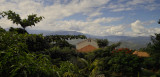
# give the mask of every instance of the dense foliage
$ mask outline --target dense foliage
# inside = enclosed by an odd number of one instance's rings
[[[50,58],[46,55],[41,54],[29,53],[29,51],[26,42],[26,37],[28,37],[28,34],[18,34],[17,32],[13,32],[3,31],[4,32],[0,32],[0,64],[0,76],[7,77],[11,76],[12,77],[32,76],[34,77],[38,76],[42,77],[47,76],[53,77],[51,76],[56,76],[56,72],[51,68],[53,66],[49,60]]]
[[[160,34],[155,34],[155,36],[152,36],[151,39],[152,42],[148,44],[149,45],[145,48],[143,49],[146,51],[149,53],[150,53],[151,57],[147,59],[146,59],[144,64],[146,65],[146,68],[151,69],[154,71],[156,71],[160,70],[160,56],[159,58],[160,54]],[[149,61],[151,62],[148,62]]]
[[[79,68],[72,63],[71,63],[73,59],[76,60],[77,60],[77,62],[81,61],[83,65],[83,61],[79,60],[78,55],[75,51],[74,49],[73,49],[68,45],[64,44],[61,42],[62,40],[58,40],[62,43],[59,46],[55,40],[49,42],[48,39],[49,36],[42,36],[40,33],[39,35],[33,34],[24,33],[22,34],[15,30],[16,31],[10,31],[12,30],[6,31],[2,28],[0,28],[0,71],[0,76],[7,77],[11,76],[12,77],[24,77],[22,76],[29,77],[55,77],[59,76],[60,77],[62,76],[75,74],[75,71],[71,69],[74,69],[72,68],[64,68],[69,66],[68,65],[71,65],[76,71],[76,67]],[[82,38],[82,36],[78,35],[80,36],[69,36],[67,37],[77,38]],[[57,36],[52,36],[52,40],[54,38],[57,38]],[[63,41],[66,41],[65,43],[70,44],[64,39]],[[66,71],[69,70],[70,70],[74,72],[70,72]],[[67,66],[62,66],[66,64],[68,64]],[[80,72],[77,72],[77,76],[79,73]],[[79,64],[75,62],[73,62],[76,64]],[[64,69],[68,69],[65,71],[64,70]],[[59,37],[58,35],[59,39],[62,39]],[[66,36],[64,36],[65,37],[66,39]],[[62,47],[64,48],[59,48]]]
[[[100,48],[104,48],[104,47],[108,46],[109,43],[107,39],[97,39],[97,42]]]
[[[107,63],[110,64],[111,68],[110,67],[110,71],[121,74],[121,75],[129,77],[127,76],[136,76],[139,74],[137,73],[141,71],[141,65],[140,61],[141,63],[141,58],[140,58],[135,55],[133,55],[133,50],[131,50],[127,48],[121,48],[119,49],[113,50],[112,53],[112,57],[114,58],[110,59],[111,60]]]

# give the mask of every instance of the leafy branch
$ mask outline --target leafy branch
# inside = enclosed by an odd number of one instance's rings
[[[44,17],[42,16],[37,17],[37,14],[28,15],[28,16],[27,20],[25,17],[25,19],[21,19],[20,15],[15,13],[16,12],[14,12],[10,10],[8,11],[4,11],[0,13],[0,15],[4,18],[6,15],[7,17],[7,19],[11,20],[13,23],[19,25],[17,24],[21,25],[21,28],[22,26],[24,30],[26,27],[34,25],[35,27],[35,24],[41,21]]]

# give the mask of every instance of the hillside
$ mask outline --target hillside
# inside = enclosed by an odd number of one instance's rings
[[[51,31],[37,30],[29,30],[29,33],[34,34],[43,34],[44,36],[49,35],[84,35],[88,37],[88,38],[99,39],[108,39],[111,45],[112,44],[117,42],[121,42],[121,46],[119,47],[123,48],[121,47],[127,48],[125,47],[133,49],[137,49],[141,48],[146,47],[146,46],[150,41],[150,37],[142,36],[135,37],[125,36],[95,36],[87,34],[79,33],[81,32],[71,31]],[[69,44],[70,43],[74,45],[79,42],[83,40],[80,39],[75,39],[77,40],[69,40]]]

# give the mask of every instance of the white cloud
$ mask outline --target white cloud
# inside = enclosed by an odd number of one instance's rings
[[[140,20],[136,20],[135,22],[131,23],[131,28],[133,32],[129,34],[133,34],[135,36],[147,36],[154,35],[154,33],[159,33],[160,32],[160,28],[150,27],[152,28],[148,28],[145,26],[148,25],[154,23],[156,21],[150,20],[152,21],[148,21],[148,22],[148,24],[147,23],[147,22],[141,22]]]
[[[147,26],[151,26],[151,24],[158,23],[154,20],[149,20],[151,21],[141,22],[141,23]]]
[[[96,23],[109,23],[114,21],[118,21],[124,18],[122,17],[107,17],[109,18],[102,17],[104,18],[99,18],[94,20],[93,22]]]
[[[157,10],[160,6],[160,4],[159,3],[155,3],[153,4],[149,4],[151,5],[144,6],[144,8],[150,10],[150,11]]]
[[[95,17],[100,16],[104,13],[100,12],[103,8],[102,6],[101,8],[99,8],[93,12],[90,13],[88,19],[92,19],[90,18]]]
[[[45,19],[39,23],[34,27],[28,27],[27,29],[47,30],[53,31],[62,30],[72,30],[81,32],[89,34],[100,35],[110,35],[114,34],[119,35],[120,33],[121,35],[120,30],[122,26],[101,26],[100,23],[107,23],[120,20],[122,19],[122,17],[118,17],[114,18],[112,17],[104,18],[106,17],[96,19],[94,20],[91,19],[91,21],[78,21],[74,20],[64,21],[58,20],[60,19],[64,19],[62,18],[67,17],[78,13],[82,13],[91,18],[97,16],[102,15],[102,13],[100,12],[103,7],[103,5],[107,4],[110,1],[108,0],[73,0],[68,3],[67,3],[68,1],[64,2],[67,4],[62,4],[58,1],[60,0],[55,0],[53,5],[44,5],[43,2],[44,4],[43,0],[41,1],[36,2],[32,0],[23,0],[25,1],[19,0],[10,0],[9,2],[5,1],[4,4],[1,4],[0,2],[0,7],[5,6],[1,11],[12,10],[19,14],[24,18],[29,14],[35,13],[41,15],[45,17]],[[2,27],[6,28],[12,26],[11,21],[10,24],[1,23]],[[9,21],[5,19],[2,21],[7,22]],[[8,26],[5,26],[6,25]]]
[[[110,1],[108,0],[72,0],[67,3],[69,1],[67,0],[64,1],[65,4],[61,4],[60,1],[62,0],[47,0],[48,2],[52,2],[51,3],[50,5],[46,5],[45,2],[46,0],[4,0],[0,0],[0,11],[5,11],[12,10],[21,15],[22,19],[23,18],[27,17],[28,14],[32,14],[32,13],[40,15],[45,17],[45,19],[38,24],[37,25],[41,27],[45,25],[45,26],[49,27],[50,26],[54,26],[54,22],[57,22],[57,20],[65,18],[78,13],[82,13],[86,15],[87,16],[92,17],[101,15],[103,13],[101,13],[99,8],[104,7],[102,6],[106,4]],[[5,27],[6,27],[7,24],[3,25],[0,26]],[[8,22],[7,20],[3,22]],[[97,9],[97,12],[93,12],[96,11]],[[99,7],[98,8],[98,9],[95,8]],[[7,25],[10,26],[12,25]],[[53,5],[52,3],[53,2]]]
[[[125,28],[123,25],[118,25],[120,26],[111,26],[107,29],[106,30],[107,33],[110,33],[110,35],[123,35]]]
[[[99,24],[101,23],[96,23],[93,21],[82,21],[71,20],[67,21],[58,21],[55,23],[51,23],[55,25],[53,26],[42,27],[36,26],[31,28],[34,29],[39,29],[43,28],[43,30],[50,30],[52,31],[63,30],[76,31],[81,32],[86,34],[97,35],[101,36],[112,35],[123,35],[124,29],[125,29],[124,26],[120,25],[110,26],[112,25],[107,25],[103,26]]]
[[[132,10],[132,8],[128,8],[124,7],[125,8],[117,8],[112,10],[113,12],[117,12],[124,11]]]
[[[0,4],[1,3],[5,2],[5,0],[0,0]]]
[[[114,2],[109,4],[106,8],[110,9],[112,12],[116,12],[125,11],[139,9],[144,9],[144,8],[148,10],[152,10],[150,11],[157,9],[159,9],[160,4],[158,2],[157,4],[155,0],[121,0],[119,1],[120,0]]]
[[[146,33],[146,32],[145,28],[141,22],[142,21],[136,20],[135,22],[131,23],[131,27],[133,31],[133,32],[138,33]]]
[[[0,26],[4,28],[15,27],[20,27],[18,25],[14,24],[10,21],[9,21],[6,19],[0,19]]]
[[[148,3],[152,3],[156,0],[130,0],[132,1],[128,1],[127,4],[130,5],[135,5]]]
[[[113,3],[109,4],[107,8],[109,8],[111,11],[116,12],[124,11],[133,10],[133,8],[125,4],[118,3],[116,4]]]
[[[60,0],[53,0],[54,4],[50,5],[45,5],[42,3],[46,2],[44,0],[42,1],[26,0],[11,0],[7,1],[1,1],[0,5],[1,9],[0,11],[13,10],[18,13],[21,13],[22,15],[30,13],[39,13],[37,14],[41,13],[41,15],[44,15],[47,19],[47,17],[50,18],[52,17],[52,19],[60,19],[65,17],[70,16],[77,13],[84,13],[89,15],[94,12],[96,7],[102,7],[103,5],[108,3],[110,1],[108,0],[79,0],[81,1],[77,0],[73,0],[66,4],[62,4],[61,5]],[[96,12],[98,13],[96,14],[92,15],[94,16],[101,15],[100,10]]]

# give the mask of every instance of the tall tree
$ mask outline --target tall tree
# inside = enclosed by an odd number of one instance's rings
[[[160,33],[155,33],[155,36],[151,36],[151,42],[146,46],[148,47],[144,48],[144,50],[149,52],[151,56],[151,57],[147,59],[146,58],[144,63],[146,67],[146,68],[151,69],[154,71],[156,71],[160,70],[160,65],[159,67],[160,63],[160,56],[159,58],[160,52]],[[158,24],[160,24],[160,20],[159,19]]]
[[[14,12],[10,10],[8,11],[4,11],[0,13],[1,16],[3,17],[7,16],[7,19],[11,20],[13,23],[19,25],[17,24],[21,25],[21,28],[22,26],[24,30],[26,27],[34,25],[35,27],[35,24],[41,21],[44,17],[43,16],[37,17],[37,14],[28,15],[28,16],[27,20],[25,17],[25,19],[21,19],[20,15],[15,13],[16,12]]]

